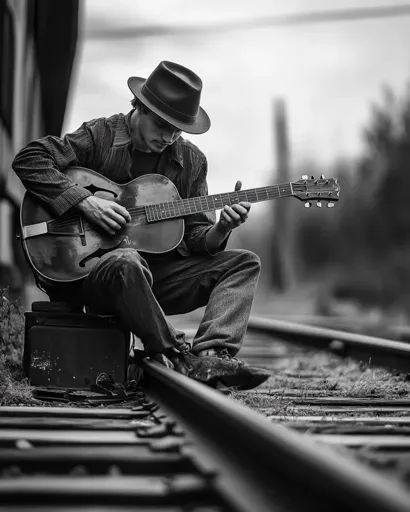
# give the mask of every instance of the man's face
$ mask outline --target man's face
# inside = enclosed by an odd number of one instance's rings
[[[173,126],[151,111],[143,109],[134,111],[131,117],[131,125],[133,142],[135,147],[142,151],[159,153],[163,151],[170,145],[175,142],[182,132],[182,131]]]

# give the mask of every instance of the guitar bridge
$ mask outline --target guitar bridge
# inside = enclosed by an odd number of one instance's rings
[[[39,223],[25,226],[22,229],[22,238],[25,239],[31,237],[42,235],[48,233],[48,229],[47,222],[43,222]]]
[[[81,243],[84,247],[86,244],[85,231],[83,221],[81,216],[79,216],[77,225],[79,229],[78,231],[73,230],[67,231],[52,230],[53,224],[54,222],[54,230],[56,221],[53,220],[34,224],[25,226],[22,229],[22,238],[25,239],[46,234],[56,236],[79,236],[81,240]]]

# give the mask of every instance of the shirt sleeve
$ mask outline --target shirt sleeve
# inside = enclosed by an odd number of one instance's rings
[[[95,149],[95,141],[101,134],[97,133],[103,130],[103,123],[97,121],[85,123],[77,130],[61,138],[54,136],[48,136],[31,142],[18,153],[13,162],[12,167],[26,188],[38,199],[46,203],[56,215],[61,215],[83,199],[91,194],[90,192],[72,182],[64,172],[67,167],[76,165],[93,168],[93,164]]]
[[[204,253],[212,255],[217,253],[225,249],[229,237],[228,236],[219,247],[211,251],[207,248],[206,239],[206,234],[211,227],[216,223],[216,215],[214,211],[209,212],[205,212],[189,215],[185,220],[185,233],[184,240],[188,248],[195,253]],[[204,156],[199,167],[199,172],[195,180],[192,185],[190,192],[189,197],[195,197],[208,195],[207,174],[207,161]]]

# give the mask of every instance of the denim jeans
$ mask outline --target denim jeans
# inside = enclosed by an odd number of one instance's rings
[[[247,250],[226,250],[212,256],[204,255],[194,255],[184,258],[174,252],[167,254],[155,255],[141,254],[134,249],[125,248],[112,251],[103,256],[84,281],[82,289],[83,301],[93,312],[103,314],[115,314],[123,326],[140,337],[147,353],[165,353],[185,342],[184,334],[173,327],[166,315],[186,313],[199,307],[206,306],[205,312],[193,341],[192,352],[196,353],[207,348],[223,347],[228,349],[231,355],[235,355],[240,348],[247,326],[255,290],[260,272],[260,261],[258,256]]]

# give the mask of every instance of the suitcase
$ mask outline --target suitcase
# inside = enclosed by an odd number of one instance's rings
[[[116,382],[126,384],[127,366],[130,345],[130,333],[121,328],[113,316],[109,315],[104,316],[88,314],[65,303],[57,302],[33,302],[31,311],[25,313],[25,329],[23,367],[31,385],[87,389],[96,382],[97,377],[104,372],[110,376]]]

